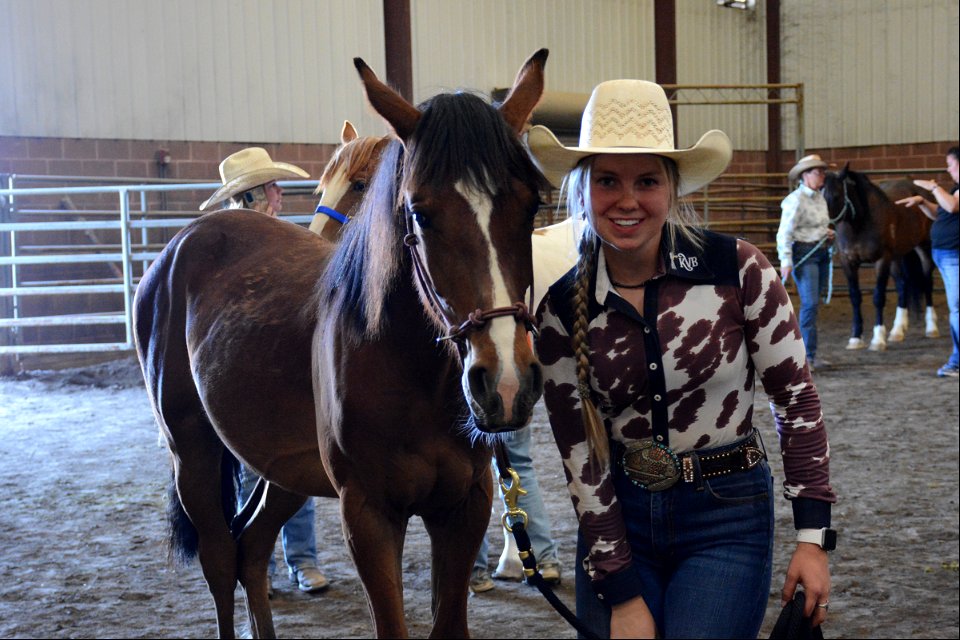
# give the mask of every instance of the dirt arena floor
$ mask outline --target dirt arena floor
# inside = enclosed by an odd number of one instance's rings
[[[81,369],[27,372],[0,380],[0,515],[0,638],[94,638],[211,637],[216,633],[212,603],[197,565],[175,570],[166,564],[164,502],[169,473],[166,450],[157,446],[157,431],[134,361],[125,360]],[[841,533],[837,552],[832,554],[833,589],[829,619],[824,628],[827,638],[957,638],[960,630],[960,591],[958,587],[958,381],[934,377],[950,348],[946,319],[939,321],[944,337],[924,340],[915,328],[904,343],[892,345],[887,353],[845,352],[849,312],[844,298],[827,307],[821,325],[822,354],[834,366],[815,375],[830,433],[834,485],[841,498],[834,511],[834,525]],[[335,502],[318,500],[317,516],[320,564],[333,583],[327,592],[309,597],[279,578],[273,606],[277,631],[282,637],[361,638],[372,634],[360,583],[344,551]],[[562,638],[576,635],[533,589],[517,583],[498,582],[496,590],[470,598],[469,621],[474,638]],[[572,567],[576,524],[542,407],[535,417],[536,462],[566,573],[558,595],[573,604]],[[426,536],[416,519],[411,525],[404,559],[407,615],[412,636],[425,637],[429,631],[429,561]],[[780,586],[792,546],[792,524],[787,501],[777,499],[777,535],[774,584],[761,637],[766,637],[777,615]],[[764,396],[757,399],[757,421],[771,451],[776,451],[774,431]],[[492,527],[492,563],[499,554],[500,533]],[[243,630],[246,616],[237,602],[238,627]],[[779,455],[773,454],[774,473],[781,479]]]

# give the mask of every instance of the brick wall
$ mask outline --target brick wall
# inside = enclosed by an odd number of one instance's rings
[[[314,178],[318,178],[335,147],[327,144],[287,144],[202,142],[16,137],[1,136],[0,141],[0,173],[71,176],[169,178],[186,181],[194,180],[213,181],[219,179],[218,167],[221,160],[229,154],[249,146],[263,146],[275,160],[290,162],[302,167]],[[160,149],[168,150],[171,161],[162,176],[156,155]]]

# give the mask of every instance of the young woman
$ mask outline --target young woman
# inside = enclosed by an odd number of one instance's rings
[[[567,204],[572,216],[584,222],[578,265],[552,287],[540,309],[538,354],[544,367],[546,403],[578,519],[583,563],[578,558],[578,614],[612,637],[716,637],[756,637],[764,616],[771,578],[773,534],[772,481],[762,442],[752,423],[755,381],[759,380],[770,397],[784,460],[786,497],[792,500],[799,537],[783,589],[783,602],[790,601],[799,582],[807,593],[807,612],[817,625],[826,618],[830,587],[826,550],[834,546],[829,511],[835,497],[829,483],[829,451],[817,393],[805,363],[805,351],[791,304],[777,274],[763,254],[749,243],[694,228],[680,198],[708,183],[725,170],[732,153],[726,134],[711,130],[691,149],[674,149],[672,117],[665,94],[657,84],[636,80],[618,80],[599,84],[584,111],[579,146],[566,147],[544,126],[533,127],[527,137],[532,154],[555,185],[565,176]]]

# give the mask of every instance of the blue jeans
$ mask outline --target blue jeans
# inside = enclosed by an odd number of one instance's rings
[[[315,527],[315,512],[314,497],[309,497],[306,502],[283,526],[281,530],[281,537],[285,561],[291,571],[301,568],[317,566],[317,557]],[[258,478],[257,474],[245,466],[241,465],[239,489],[238,494],[238,509],[242,507],[253,490]],[[269,562],[269,574],[275,573],[276,567],[276,561],[272,553]]]
[[[933,259],[943,279],[949,311],[949,320],[953,345],[953,351],[946,365],[956,368],[960,365],[960,351],[958,351],[958,332],[960,332],[960,312],[958,308],[960,304],[960,251],[953,249],[932,249],[932,255]]]
[[[697,473],[694,483],[679,482],[665,491],[652,492],[634,485],[617,464],[614,471],[616,493],[623,509],[634,565],[640,570],[642,594],[655,619],[660,638],[756,638],[764,618],[772,577],[774,511],[772,477],[767,462],[763,461],[751,470],[705,480]],[[602,637],[609,637],[610,610],[595,594],[582,564],[587,549],[578,538],[576,569],[576,593],[577,615]]]
[[[518,506],[528,514],[526,530],[530,537],[532,550],[539,564],[558,563],[557,546],[551,536],[551,525],[543,500],[540,487],[533,466],[530,450],[532,437],[529,425],[513,433],[511,438],[505,441],[505,447],[510,460],[510,466],[519,474],[522,486],[528,493],[518,498]],[[488,566],[487,557],[489,548],[488,535],[485,535],[473,568],[486,570]],[[493,465],[494,482],[499,488],[499,473],[494,460]],[[501,489],[499,493],[502,501],[503,494]]]
[[[816,357],[817,347],[817,320],[820,297],[826,293],[829,283],[831,257],[826,242],[792,270],[800,300],[799,322],[801,335],[805,346],[808,361]],[[799,261],[808,253],[815,243],[798,243],[793,244],[794,258]]]

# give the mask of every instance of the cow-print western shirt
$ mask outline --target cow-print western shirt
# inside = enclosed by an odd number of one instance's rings
[[[611,440],[627,446],[651,436],[654,421],[667,422],[670,447],[676,454],[736,443],[752,433],[756,377],[769,397],[784,463],[785,496],[792,500],[796,527],[822,528],[830,525],[830,505],[836,498],[829,484],[829,449],[818,395],[805,362],[805,352],[792,305],[774,268],[758,249],[747,242],[705,231],[702,249],[678,236],[674,251],[661,244],[664,274],[646,283],[643,316],[615,292],[607,274],[602,248],[596,260],[589,304],[590,389]],[[631,552],[609,469],[591,467],[581,418],[573,344],[575,268],[551,287],[539,310],[540,335],[536,347],[545,372],[544,397],[582,532],[590,552],[586,564],[596,590],[613,603],[627,598],[616,597],[631,566]]]

